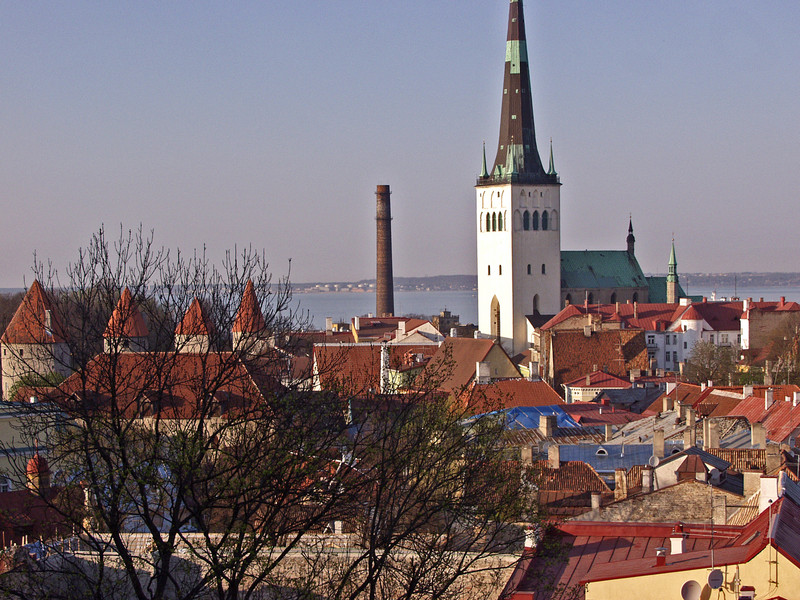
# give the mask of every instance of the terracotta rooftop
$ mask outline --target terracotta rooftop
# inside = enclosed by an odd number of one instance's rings
[[[2,336],[2,342],[9,344],[26,344],[57,343],[65,341],[66,335],[58,315],[54,310],[51,302],[38,280],[34,280]],[[48,314],[50,322],[48,327]]]
[[[564,405],[564,400],[543,380],[531,381],[524,379],[504,379],[502,380],[495,380],[488,384],[478,384],[473,381],[466,393],[473,395],[477,393],[482,394],[487,405],[500,409],[529,406],[539,406]]]
[[[266,329],[266,324],[257,298],[255,292],[252,280],[248,280],[232,328],[232,332],[241,333],[264,333]]]
[[[115,308],[102,337],[134,338],[141,337],[147,337],[149,332],[141,313],[134,303],[129,287],[125,287]]]
[[[494,341],[490,339],[460,338],[448,337],[440,347],[426,367],[420,381],[435,385],[437,389],[447,392],[459,391],[465,389],[475,377],[476,363],[484,361],[495,346]],[[501,346],[497,345],[496,347],[505,354]],[[509,364],[513,366],[510,359],[506,354]]]
[[[562,384],[570,387],[581,388],[587,387],[592,388],[630,388],[632,385],[629,379],[625,379],[601,370],[596,370],[589,374],[589,382],[586,381],[586,376],[577,378],[569,382]]]
[[[213,330],[213,325],[207,316],[198,298],[194,298],[189,308],[181,321],[177,326],[175,332],[178,335],[193,336],[209,336]]]

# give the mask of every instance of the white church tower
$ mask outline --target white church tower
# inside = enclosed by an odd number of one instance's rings
[[[477,181],[477,237],[479,330],[497,339],[512,356],[528,348],[526,315],[536,314],[556,314],[560,309],[560,182],[554,168],[551,144],[549,170],[545,172],[536,143],[529,69],[526,45],[522,0],[511,0],[510,4],[499,142],[493,168],[488,172],[484,147],[482,171]]]

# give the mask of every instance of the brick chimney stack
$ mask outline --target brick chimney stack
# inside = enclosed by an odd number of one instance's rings
[[[376,190],[377,206],[376,220],[377,224],[377,261],[376,290],[376,313],[378,317],[394,315],[393,277],[392,260],[391,227],[390,185],[378,185]]]

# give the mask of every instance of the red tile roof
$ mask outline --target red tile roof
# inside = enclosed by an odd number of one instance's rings
[[[176,328],[175,333],[179,335],[192,336],[209,336],[214,327],[208,318],[198,298],[194,298],[189,308],[181,321]]]
[[[590,315],[603,321],[623,322],[626,328],[632,328],[652,331],[662,329],[669,324],[683,311],[683,307],[676,303],[667,304],[651,303],[624,304],[620,303],[618,309],[616,304],[604,304],[584,305],[570,304],[541,327],[545,330],[551,329],[563,323],[569,319],[581,316]]]
[[[578,388],[617,388],[626,389],[631,387],[632,385],[629,379],[624,379],[607,372],[601,370],[597,370],[589,374],[589,383],[586,382],[586,377],[579,377],[569,382],[564,383],[563,385]]]
[[[161,418],[170,419],[196,418],[203,411],[209,411],[208,398],[215,400],[222,412],[250,409],[263,401],[262,390],[276,388],[280,373],[274,372],[288,367],[283,361],[266,360],[260,365],[254,363],[252,369],[240,361],[237,356],[229,352],[195,354],[130,352],[112,356],[101,354],[94,357],[84,369],[71,375],[58,388],[57,395],[51,399],[69,410],[75,402],[85,402],[99,410],[112,406],[126,417],[151,416],[155,409]]]
[[[529,407],[559,405],[563,405],[564,401],[552,387],[542,380],[532,381],[524,379],[504,379],[492,381],[488,384],[478,384],[473,382],[466,393],[473,395],[482,394],[486,404],[496,410],[518,407]]]
[[[232,332],[243,333],[263,333],[266,329],[266,324],[257,298],[255,292],[252,280],[248,280],[232,328]]]
[[[9,344],[32,344],[65,342],[66,337],[65,331],[57,314],[54,310],[51,302],[38,280],[34,280],[2,336],[2,342]],[[50,311],[50,328],[47,327],[47,311]]]
[[[475,377],[476,363],[484,361],[495,346],[494,340],[488,339],[462,338],[454,338],[450,337],[445,340],[426,367],[420,383],[424,382],[429,385],[434,385],[437,389],[447,392],[459,391],[465,389]],[[510,359],[506,354],[509,364],[513,366]],[[496,346],[505,354],[501,346]]]
[[[514,571],[503,593],[510,600],[547,600],[566,597],[583,597],[584,583],[707,568],[712,564],[711,547],[715,548],[713,559],[715,566],[742,564],[752,560],[769,542],[797,565],[800,560],[800,508],[784,496],[746,526],[714,525],[713,536],[709,525],[681,524],[685,540],[685,551],[679,555],[667,555],[664,566],[656,566],[656,548],[669,547],[676,525],[648,523],[569,521],[557,525],[554,535],[546,536],[541,557],[534,552],[525,555]],[[551,560],[560,554],[562,558]],[[775,532],[771,541],[768,536]]]
[[[636,330],[608,330],[594,332],[588,337],[581,331],[559,331],[549,332],[551,351],[548,358],[553,362],[552,369],[554,387],[560,386],[565,381],[572,381],[599,366],[603,367],[613,374],[623,377],[632,369],[647,369],[649,362],[644,332]]]
[[[363,344],[358,345],[346,344],[315,344],[313,352],[317,376],[323,389],[343,391],[348,394],[359,395],[371,392],[378,392],[380,388],[380,367],[381,343]],[[415,356],[420,354],[426,357],[432,356],[439,348],[434,345],[388,344],[390,368],[398,370],[409,362]]]
[[[123,290],[102,337],[124,337],[128,338],[147,337],[149,332],[141,313],[133,301],[132,295],[128,287]]]
[[[564,411],[572,417],[581,427],[602,426],[607,424],[618,425],[622,425],[645,418],[645,415],[639,414],[617,407],[604,405],[592,402],[575,402],[567,404],[562,407]]]
[[[741,401],[736,408],[730,411],[727,416],[731,418],[745,418],[750,423],[763,423],[767,439],[776,442],[786,442],[791,435],[800,425],[800,404],[794,407],[792,401],[776,395],[770,407],[765,407],[765,399],[755,396],[751,396]]]

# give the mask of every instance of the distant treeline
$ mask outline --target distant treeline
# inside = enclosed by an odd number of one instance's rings
[[[735,285],[741,288],[776,287],[789,287],[800,286],[800,273],[786,273],[774,272],[770,273],[742,272],[740,273],[680,273],[681,281],[699,287],[722,286],[731,287]]]

